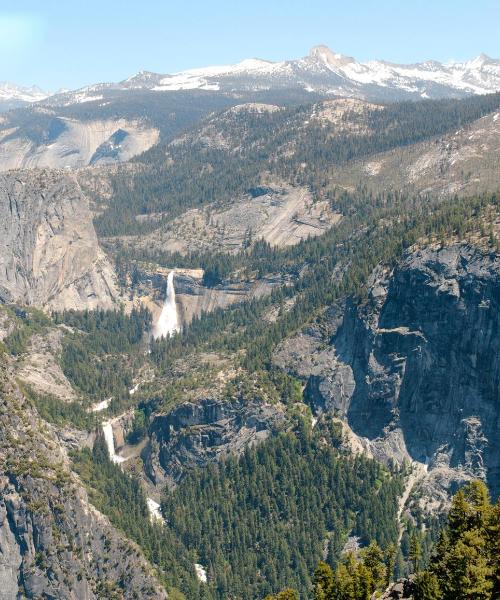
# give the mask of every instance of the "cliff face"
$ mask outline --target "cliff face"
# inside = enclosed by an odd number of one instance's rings
[[[176,296],[179,317],[182,324],[189,324],[194,317],[200,317],[203,312],[211,312],[219,308],[227,308],[231,305],[262,297],[271,293],[275,287],[283,283],[281,278],[264,278],[250,282],[232,283],[221,284],[211,288],[203,286],[200,281],[186,275],[176,274],[175,280]]]
[[[66,456],[47,426],[39,420],[12,382],[12,376],[1,370],[0,378],[0,600],[51,598],[55,600],[96,600],[100,598],[132,598],[165,599],[166,595],[154,577],[151,566],[146,562],[136,547],[112,528],[107,520],[90,505],[86,493],[70,470]]]
[[[347,302],[340,320],[332,313],[330,317],[333,334],[328,349],[312,349],[317,355],[314,366],[299,374],[307,378],[306,397],[316,411],[334,412],[343,418],[377,457],[401,461],[410,459],[422,463],[443,486],[449,486],[452,479],[479,477],[487,479],[494,494],[500,492],[500,364],[498,360],[500,349],[500,257],[470,247],[457,245],[442,250],[426,249],[409,254],[393,272],[376,271],[372,276],[368,300],[362,304]],[[285,360],[287,349],[282,347],[280,361]]]
[[[111,308],[117,295],[112,268],[99,247],[87,201],[73,177],[54,171],[18,171],[0,175],[0,301],[20,303],[58,310],[69,308],[79,309],[100,307]]]
[[[140,120],[109,119],[84,120],[65,118],[52,118],[48,129],[36,136],[30,135],[29,127],[12,127],[7,115],[4,123],[0,122],[0,171],[22,168],[76,168],[91,165],[100,165],[125,161],[147,150],[159,141],[159,131]],[[32,111],[32,118],[37,119]],[[43,130],[42,122],[39,127]]]
[[[202,284],[203,270],[174,269],[175,273],[174,282],[178,320],[181,326],[188,325],[195,317],[199,317],[204,313],[208,313],[220,308],[225,309],[232,305],[265,296],[272,293],[273,289],[283,283],[283,279],[279,276],[262,278],[254,281],[230,282],[225,282],[212,287],[207,287]],[[140,302],[149,308],[153,315],[153,323],[155,324],[160,315],[166,295],[166,280],[170,269],[158,269],[154,272],[139,272],[139,280],[136,284],[134,290],[137,294]]]
[[[232,402],[206,398],[196,404],[188,402],[181,405],[169,413],[157,415],[152,422],[149,433],[149,442],[144,454],[146,472],[153,482],[160,484],[164,482],[172,485],[180,479],[187,469],[204,465],[221,459],[231,454],[240,454],[246,448],[267,438],[272,432],[276,432],[284,424],[284,414],[277,406],[255,402],[236,401]]]

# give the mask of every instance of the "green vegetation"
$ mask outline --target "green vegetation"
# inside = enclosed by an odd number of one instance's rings
[[[433,595],[439,588],[441,600],[493,600],[500,597],[500,500],[495,505],[491,504],[487,489],[484,483],[477,481],[467,485],[455,495],[446,526],[443,530],[428,568],[429,576],[420,578],[420,598],[431,600],[432,596],[426,591],[431,588]]]
[[[128,398],[128,391],[132,384],[133,372],[143,359],[140,350],[140,344],[146,331],[151,325],[151,313],[144,308],[132,310],[129,316],[122,311],[90,311],[80,312],[70,311],[54,315],[55,323],[63,323],[73,328],[74,332],[69,332],[64,336],[61,364],[64,373],[77,389],[91,399],[102,400],[111,397],[115,398],[115,406],[119,407],[120,401]]]
[[[214,597],[221,600],[232,595],[238,598],[257,598],[291,583],[304,595],[311,583],[308,574],[327,546],[329,563],[336,563],[348,534],[359,535],[365,545],[375,538],[384,547],[397,540],[397,497],[402,491],[400,478],[392,476],[374,461],[359,457],[345,457],[333,448],[334,440],[329,440],[328,428],[311,432],[300,419],[297,432],[281,434],[254,449],[248,449],[240,459],[230,458],[219,466],[210,466],[187,476],[175,491],[168,493],[161,507],[169,525],[189,550],[198,554],[199,562],[206,566],[211,580]]]
[[[50,323],[50,319],[40,310],[33,308],[14,308],[11,312],[15,322],[15,326],[11,333],[4,338],[3,343],[8,352],[14,356],[18,356],[26,352],[28,343],[32,335],[43,332]]]
[[[23,390],[26,396],[37,410],[40,416],[45,420],[59,426],[65,426],[72,425],[80,429],[91,430],[96,424],[96,419],[94,415],[88,413],[85,407],[81,403],[76,401],[68,402],[47,394],[41,394],[27,386],[23,386]]]
[[[337,126],[322,120],[309,119],[313,108],[310,104],[270,113],[239,113],[236,117],[230,113],[215,118],[215,128],[225,140],[234,140],[234,146],[207,144],[205,138],[189,137],[188,141],[166,146],[158,144],[136,160],[142,166],[136,173],[120,172],[112,179],[113,193],[110,201],[94,223],[101,237],[145,233],[160,227],[163,223],[193,207],[227,203],[236,196],[250,192],[261,185],[261,174],[266,172],[279,179],[309,187],[317,197],[323,197],[329,181],[329,170],[332,166],[375,153],[437,136],[456,129],[497,109],[500,103],[500,93],[460,100],[446,100],[396,103],[385,106],[385,110],[367,109],[366,115],[346,114],[345,119],[355,122],[361,119],[362,131],[339,133]],[[137,220],[135,216],[161,213],[163,218]]]
[[[415,575],[415,600],[496,600],[500,595],[500,499],[495,505],[491,504],[486,485],[478,480],[468,484],[455,495],[446,524],[442,530],[426,570],[421,570],[421,552],[417,537],[412,538],[410,557]],[[344,556],[333,566],[320,561],[314,573],[312,588],[314,600],[370,600],[373,593],[385,589],[392,577],[394,568],[394,546],[389,546],[384,553],[376,543],[372,542],[369,546],[362,549],[357,555],[351,552]],[[282,596],[278,595],[265,600],[276,600]],[[285,590],[288,595],[294,590]]]
[[[314,573],[313,584],[313,600],[370,600],[373,593],[384,589],[388,580],[392,575],[391,569],[392,563],[392,547],[385,554],[376,543],[372,543],[367,547],[362,549],[357,557],[352,552],[343,557],[334,570],[324,562],[320,562]]]
[[[127,435],[127,442],[131,444],[135,444],[145,437],[146,433],[147,433],[148,423],[147,417],[145,411],[139,408],[134,411],[134,416],[131,429]]]
[[[92,311],[77,311],[71,310],[61,313],[57,313],[53,316],[55,323],[63,323],[70,327],[84,332],[89,335],[88,347],[93,353],[108,354],[114,352],[130,352],[142,339],[144,333],[151,325],[151,313],[146,309],[142,307],[138,309],[132,309],[130,315],[126,315],[123,310],[115,311],[96,310]]]
[[[189,599],[203,598],[198,593],[199,586],[194,571],[194,555],[190,555],[170,529],[159,524],[151,522],[145,495],[138,481],[122,471],[119,466],[110,461],[104,439],[100,434],[96,440],[93,450],[86,449],[72,454],[74,468],[89,488],[91,501],[99,510],[108,516],[113,525],[122,531],[132,540],[139,544],[147,559],[159,567],[162,579],[167,586],[181,588]]]
[[[72,454],[76,471],[89,487],[92,502],[121,530],[140,545],[148,559],[159,568],[166,583],[179,589],[190,599],[258,598],[277,591],[289,581],[304,594],[311,584],[308,574],[321,557],[326,543],[329,564],[336,564],[345,541],[350,533],[359,535],[365,544],[374,539],[386,548],[397,539],[397,498],[403,489],[399,475],[393,476],[375,461],[344,455],[332,447],[338,442],[332,438],[330,428],[316,429],[314,435],[300,418],[295,432],[285,433],[265,442],[255,449],[247,449],[241,458],[230,458],[220,465],[193,472],[184,479],[175,491],[167,493],[161,509],[167,521],[164,526],[150,522],[144,495],[138,482],[109,461],[103,437],[98,437],[92,452],[85,450]],[[194,562],[199,562],[207,567],[210,582],[200,585],[194,574]]]

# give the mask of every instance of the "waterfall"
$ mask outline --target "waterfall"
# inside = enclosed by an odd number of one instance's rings
[[[207,583],[208,578],[206,569],[201,564],[197,563],[195,563],[195,570],[198,580],[204,583]]]
[[[112,399],[113,398],[109,398],[97,403],[92,405],[90,409],[91,412],[100,412],[108,408],[109,404]]]
[[[115,453],[114,438],[113,432],[112,425],[110,421],[106,421],[102,423],[102,428],[106,443],[110,460],[115,463],[118,464],[124,461],[125,459]]]
[[[159,503],[148,497],[147,498],[147,505],[150,515],[152,521],[158,521],[164,524],[164,519],[161,511],[161,507]]]
[[[153,329],[153,337],[156,339],[163,337],[167,337],[180,330],[177,315],[177,310],[175,298],[174,275],[174,271],[172,271],[168,274],[167,283],[167,293],[163,308],[159,318]]]

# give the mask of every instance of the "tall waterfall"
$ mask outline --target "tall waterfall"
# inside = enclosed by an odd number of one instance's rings
[[[167,292],[165,302],[158,320],[153,329],[153,337],[156,339],[163,337],[167,337],[179,331],[179,327],[175,297],[174,276],[174,271],[172,271],[168,274],[167,283]]]
[[[102,428],[106,443],[110,460],[115,463],[118,464],[124,461],[125,459],[115,453],[114,437],[113,432],[112,425],[110,421],[106,421],[102,423]]]

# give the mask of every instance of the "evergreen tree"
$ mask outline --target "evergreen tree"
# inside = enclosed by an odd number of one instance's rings
[[[409,557],[412,565],[413,572],[417,573],[419,572],[422,555],[421,542],[420,537],[417,533],[413,533],[410,539]]]
[[[430,568],[437,577],[444,600],[488,600],[494,598],[493,593],[496,583],[496,572],[498,572],[498,554],[490,554],[493,549],[490,545],[488,531],[494,520],[495,510],[491,506],[486,485],[478,480],[465,485],[453,498],[446,529],[441,536]]]
[[[314,600],[330,600],[333,592],[333,572],[330,566],[323,562],[320,562],[314,573],[313,582],[313,594]]]
[[[391,543],[387,547],[384,554],[385,572],[385,577],[384,581],[386,588],[392,580],[394,574],[396,563],[398,550],[395,544]]]
[[[441,600],[442,596],[438,580],[435,574],[429,571],[424,570],[417,574],[415,581],[416,588],[414,596],[416,600]]]

